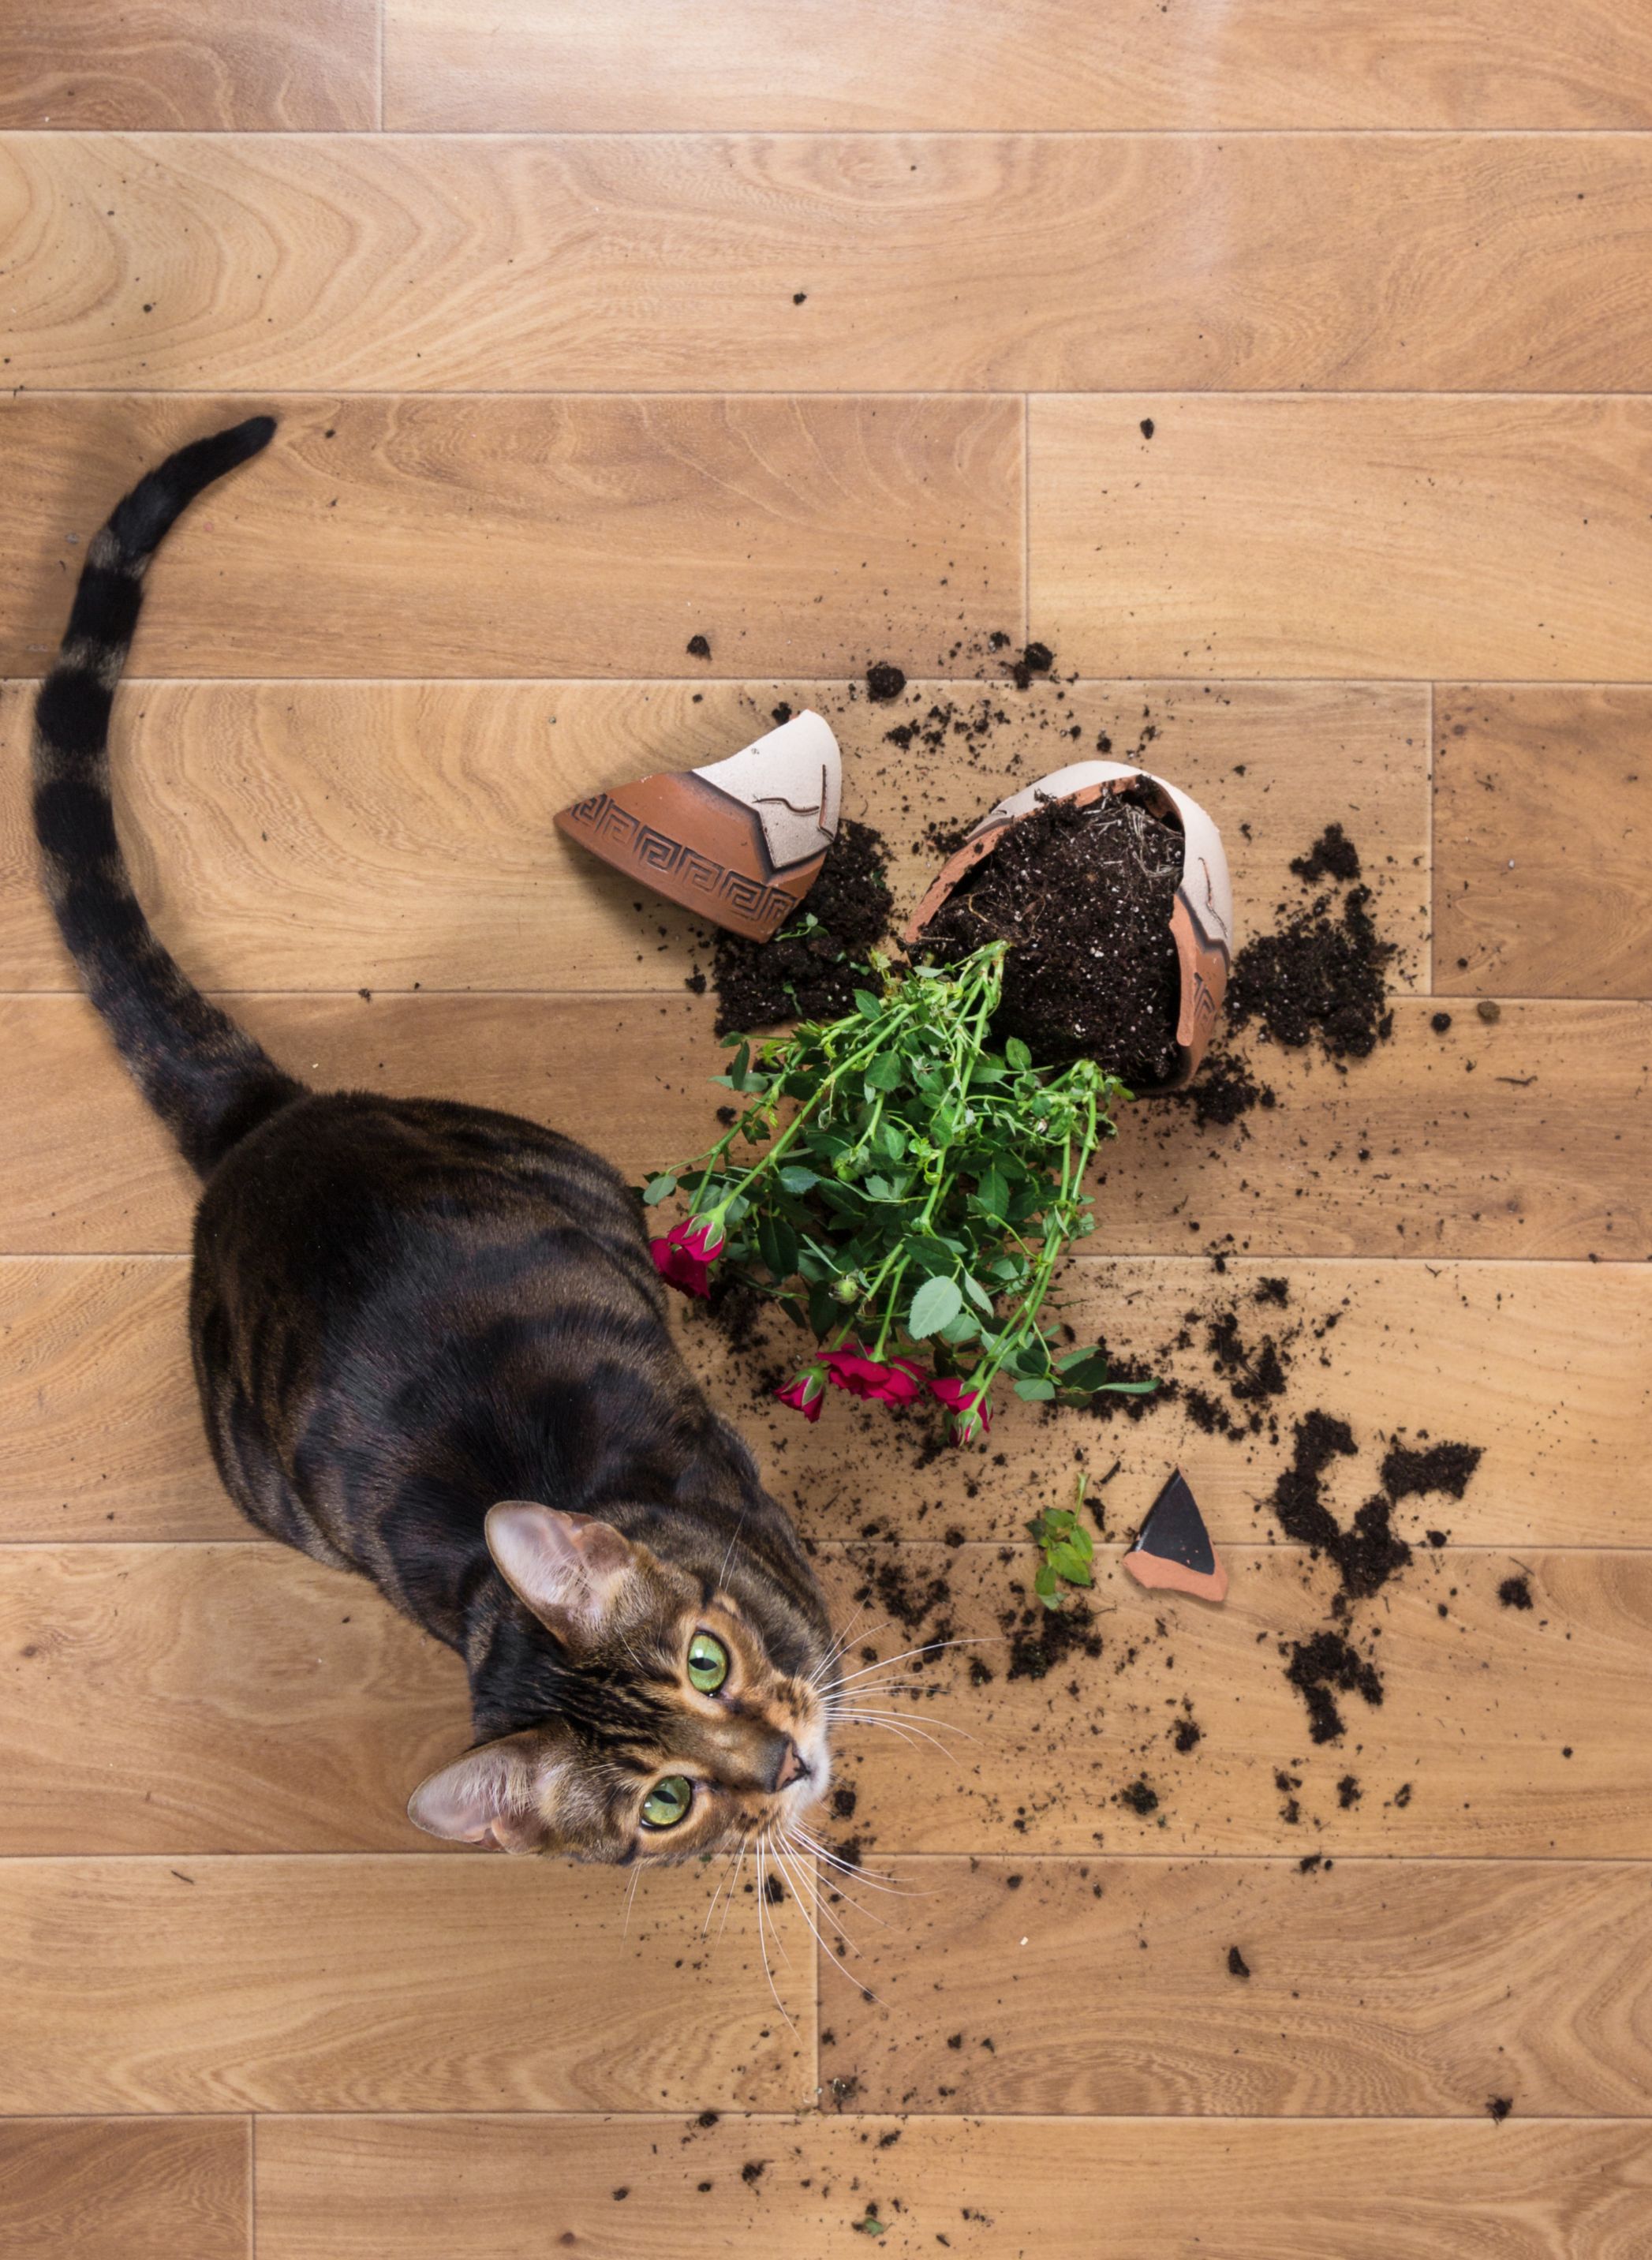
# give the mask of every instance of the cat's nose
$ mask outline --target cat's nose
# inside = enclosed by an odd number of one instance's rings
[[[779,1737],[781,1747],[777,1763],[769,1785],[771,1793],[783,1790],[796,1781],[807,1777],[809,1770],[804,1762],[794,1741],[789,1735]]]

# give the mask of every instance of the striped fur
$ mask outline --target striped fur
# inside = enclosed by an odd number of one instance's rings
[[[531,1122],[460,1104],[306,1091],[192,986],[148,929],[118,848],[109,791],[108,723],[149,559],[167,528],[202,488],[267,445],[275,426],[261,418],[182,450],[139,483],[92,545],[60,656],[36,712],[34,806],[45,881],[63,937],[125,1063],[204,1183],[195,1225],[190,1334],[204,1420],[224,1485],[255,1525],[319,1561],[367,1576],[391,1602],[465,1659],[479,1747],[418,1789],[410,1811],[421,1826],[465,1841],[619,1862],[686,1856],[782,1834],[827,1784],[826,1710],[817,1684],[830,1645],[824,1604],[803,1547],[736,1434],[716,1417],[676,1351],[636,1199],[611,1167],[573,1141]],[[692,1811],[669,1834],[645,1827],[640,1807],[651,1785],[674,1773],[695,1783]],[[710,1631],[728,1651],[729,1681],[714,1697],[687,1684],[685,1651],[696,1631]]]

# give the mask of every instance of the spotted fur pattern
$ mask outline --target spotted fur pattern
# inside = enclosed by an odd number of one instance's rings
[[[824,1601],[797,1536],[737,1435],[712,1412],[674,1347],[636,1199],[612,1169],[575,1141],[526,1120],[457,1103],[308,1091],[192,986],[148,928],[121,857],[109,794],[108,723],[151,554],[179,512],[204,487],[268,444],[274,422],[262,417],[183,449],[139,483],[91,546],[60,657],[39,697],[34,742],[34,811],[45,882],[62,935],[121,1056],[204,1183],[194,1229],[190,1334],[205,1427],[224,1485],[255,1525],[321,1562],[356,1571],[466,1662],[479,1747],[418,1789],[410,1809],[421,1826],[465,1841],[619,1861],[681,1856],[764,1838],[824,1792],[829,1769],[820,1680],[830,1644]],[[726,1684],[709,1695],[688,1684],[684,1658],[696,1632],[713,1634],[730,1661]],[[647,1827],[642,1800],[668,1775],[692,1782],[692,1809],[669,1832]]]

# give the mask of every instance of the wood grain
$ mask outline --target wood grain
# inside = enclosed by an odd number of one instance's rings
[[[249,2124],[240,2119],[103,2121],[21,2118],[0,2121],[0,2241],[10,2260],[246,2260],[250,2200]]]
[[[1652,459],[1652,403],[1646,399],[1157,397],[1048,397],[1030,404],[1030,595],[1033,626],[1081,672],[1641,679],[1648,668],[1642,593],[1652,578],[1652,520],[1644,506],[1647,462]]]
[[[854,673],[893,647],[915,673],[940,667],[948,647],[1019,622],[1022,597],[1022,404],[1005,398],[873,397],[236,398],[109,394],[24,397],[0,401],[0,452],[12,468],[4,522],[16,570],[0,603],[0,673],[39,674],[58,640],[84,546],[132,479],[182,441],[268,407],[283,426],[268,454],[211,495],[157,566],[135,664],[159,675],[679,675],[690,636],[710,636],[716,671]]]
[[[1287,868],[1334,815],[1349,824],[1381,891],[1384,929],[1405,945],[1395,978],[1409,987],[1426,962],[1428,910],[1427,710],[1421,690],[1374,685],[1037,683],[1025,693],[966,682],[914,681],[895,702],[872,703],[850,682],[762,683],[129,683],[117,709],[116,784],[121,831],[139,894],[167,944],[199,982],[215,988],[634,990],[678,993],[692,963],[705,962],[706,929],[577,849],[551,828],[558,808],[647,772],[719,759],[769,728],[782,706],[826,714],[845,755],[844,812],[876,825],[890,841],[898,915],[915,906],[936,865],[923,826],[972,819],[1015,783],[1047,772],[1105,736],[1193,790],[1224,829],[1240,899],[1259,905],[1297,891]],[[35,685],[0,683],[0,989],[77,987],[39,888],[27,797],[27,745]],[[940,704],[966,723],[992,707],[989,754],[953,731],[940,749],[890,747],[887,733],[920,721]]]
[[[474,1740],[461,1663],[397,1614],[363,1582],[269,1544],[0,1548],[0,1647],[7,1699],[0,1730],[0,1777],[8,1784],[0,1853],[429,1850],[429,1842],[405,1819],[405,1801],[418,1782]]]
[[[897,1538],[1019,1539],[1033,1512],[1069,1502],[1079,1466],[1116,1533],[1126,1531],[1172,1463],[1184,1466],[1219,1543],[1253,1541],[1262,1501],[1290,1457],[1292,1421],[1316,1405],[1335,1405],[1370,1449],[1391,1435],[1472,1436],[1486,1455],[1462,1501],[1428,1500],[1401,1516],[1408,1531],[1444,1523],[1456,1545],[1652,1545],[1652,1503],[1640,1477],[1652,1453],[1652,1393],[1642,1350],[1652,1322],[1652,1277],[1644,1267],[1329,1262],[1288,1263],[1289,1308],[1256,1304],[1258,1279],[1279,1275],[1266,1261],[1232,1262],[1227,1296],[1246,1342],[1292,1335],[1290,1386],[1260,1433],[1219,1441],[1198,1427],[1183,1397],[1167,1393],[1139,1418],[1114,1417],[1100,1428],[1003,1398],[990,1454],[948,1455],[891,1484],[881,1470],[892,1441],[889,1412],[838,1395],[812,1427],[772,1402],[766,1371],[797,1354],[799,1341],[777,1323],[754,1360],[735,1362],[717,1334],[684,1308],[683,1346],[720,1411],[738,1426],[807,1535],[831,1539],[874,1522]],[[0,1541],[22,1541],[260,1540],[221,1492],[201,1431],[187,1351],[182,1259],[0,1258]],[[1200,1322],[1181,1345],[1186,1312],[1222,1308],[1202,1260],[1162,1258],[1086,1261],[1062,1288],[1068,1321],[1181,1386],[1220,1390]]]
[[[1398,999],[1393,1040],[1349,1074],[1269,1049],[1258,1058],[1280,1101],[1227,1129],[1200,1132],[1179,1102],[1145,1102],[1126,1116],[1098,1183],[1097,1252],[1220,1251],[1235,1255],[1643,1259],[1652,1243],[1652,1121],[1640,1098],[1652,1064],[1652,1013],[1641,1005],[1509,1004],[1495,1026],[1466,1020],[1437,1035],[1428,998]],[[462,1098],[570,1126],[633,1176],[701,1150],[714,1134],[712,1084],[726,1055],[712,1039],[710,998],[642,997],[240,996],[234,1012],[282,1062],[313,1083]],[[19,1067],[0,1087],[0,1134],[11,1173],[0,1254],[176,1252],[186,1246],[194,1184],[115,1061],[88,1005],[70,996],[0,997],[0,1050]]]
[[[768,1371],[799,1357],[799,1340],[776,1318],[756,1354],[736,1362],[713,1327],[689,1320],[683,1336],[718,1405],[751,1442],[769,1482],[812,1536],[837,1537],[871,1525],[894,1538],[1020,1539],[1033,1513],[1071,1504],[1079,1470],[1114,1536],[1128,1536],[1173,1465],[1184,1469],[1218,1543],[1252,1544],[1271,1527],[1265,1502],[1292,1455],[1294,1422],[1313,1408],[1334,1409],[1378,1459],[1390,1436],[1471,1439],[1485,1455],[1462,1499],[1412,1499],[1398,1517],[1408,1535],[1444,1525],[1455,1545],[1652,1545],[1652,1508],[1641,1477],[1652,1455],[1652,1391],[1644,1349],[1652,1323],[1652,1274],[1642,1265],[1229,1261],[1225,1284],[1200,1260],[1081,1258],[1059,1287],[1063,1319],[1083,1340],[1105,1339],[1113,1358],[1161,1377],[1166,1390],[1098,1424],[1080,1413],[1048,1414],[1000,1390],[990,1452],[946,1453],[919,1469],[903,1447],[913,1424],[836,1391],[813,1427],[768,1396]],[[1273,1337],[1290,1361],[1284,1395],[1266,1400],[1255,1434],[1245,1427],[1257,1400],[1236,1401],[1208,1346],[1212,1321],[1228,1309],[1253,1353]],[[1186,1391],[1202,1391],[1226,1407],[1241,1432],[1225,1439],[1200,1427]],[[97,1536],[96,1490],[68,1509],[63,1536]],[[1257,1301],[1259,1282],[1284,1276],[1291,1301],[1284,1308]],[[44,1518],[21,1500],[14,1527],[25,1535]],[[132,1386],[163,1391],[161,1377],[144,1372]]]
[[[835,2036],[822,2062],[827,2078],[855,2081],[856,2105],[869,2111],[1394,2118],[1480,2116],[1491,2093],[1507,2094],[1523,2116],[1646,2116],[1652,2062],[1652,1905],[1635,1867],[1562,1863],[1337,1860],[1305,1876],[1294,1862],[1108,1860],[908,1861],[894,1870],[911,1899],[896,1929],[877,1930],[846,1904],[837,1914],[860,1949],[842,1973],[822,1960],[822,2020]],[[1227,1968],[1235,1944],[1249,1977]]]
[[[387,0],[386,122],[391,128],[632,130],[709,127],[908,129],[1519,125],[1572,127],[1652,125],[1652,38],[1640,15],[1602,0],[1576,0],[1559,18],[1529,0],[1417,0],[1397,40],[1392,11],[1370,0],[1306,11],[1285,0],[1205,0],[1169,10],[1139,0],[1099,13],[1083,0],[1020,0],[1012,11],[969,11],[967,37],[947,0],[736,1],[710,16],[687,0],[621,0],[593,12],[576,0],[497,0],[483,12],[460,0]]]
[[[1444,994],[1517,993],[1537,996],[1627,997],[1645,992],[1652,942],[1652,833],[1647,819],[1652,768],[1643,776],[1644,753],[1652,723],[1652,693],[1628,687],[1445,685],[1437,688],[1434,801],[1437,852],[1434,986]]]
[[[1381,1665],[1384,1701],[1339,1696],[1344,1734],[1321,1746],[1311,1742],[1305,1706],[1284,1677],[1291,1644],[1330,1623],[1334,1577],[1287,1548],[1225,1548],[1233,1589],[1222,1607],[1143,1593],[1118,1567],[1120,1549],[1098,1550],[1094,1606],[1102,1656],[1070,1655],[1043,1677],[1010,1676],[1005,1620],[1033,1603],[1031,1549],[906,1548],[899,1567],[909,1596],[940,1575],[949,1592],[915,1633],[892,1624],[868,1641],[886,1657],[945,1627],[987,1645],[940,1658],[912,1714],[920,1728],[931,1711],[975,1738],[957,1743],[958,1761],[872,1728],[844,1744],[837,1773],[858,1795],[853,1826],[873,1871],[899,1851],[1434,1856],[1645,1859],[1652,1850],[1652,1699],[1644,1658],[1652,1621],[1652,1556],[1638,1553],[1420,1551],[1411,1568],[1354,1617],[1354,1635]],[[886,1551],[853,1548],[832,1580],[841,1618],[863,1592],[870,1627],[891,1612],[876,1581]],[[1374,1467],[1364,1458],[1338,1469],[1335,1506],[1346,1520],[1370,1490]],[[1529,1577],[1533,1609],[1505,1606],[1498,1587],[1518,1575]],[[1119,1799],[1141,1778],[1159,1801],[1142,1815]],[[1184,1754],[1173,1738],[1188,1705],[1203,1738]],[[1351,1774],[1361,1794],[1344,1806],[1338,1784]],[[970,1684],[972,1659],[995,1673],[990,1684]]]
[[[964,2260],[1092,2260],[1102,2221],[1108,2260],[1155,2260],[1207,2250],[1237,2260],[1436,2260],[1448,2249],[1494,2260],[1637,2260],[1652,2185],[1643,2122],[1466,2124],[1433,2120],[1398,2124],[895,2119],[848,2116],[698,2126],[677,2121],[276,2120],[260,2126],[259,2260],[445,2260],[475,2249],[497,2260],[538,2260],[570,2235],[580,2249],[654,2260],[712,2245],[743,2260],[862,2260],[869,2248],[905,2260],[934,2255],[940,2236]],[[888,2233],[876,2239],[855,2227],[874,2206]]]
[[[1405,388],[1618,390],[1646,386],[1652,366],[1652,311],[1641,284],[1652,190],[1652,146],[1626,136],[1131,135],[469,138],[466,139],[33,136],[0,148],[0,233],[20,247],[7,272],[11,376],[31,388],[788,390]]]
[[[53,0],[50,7],[8,9],[0,22],[0,128],[195,131],[320,131],[374,126],[377,110],[377,11],[370,0],[286,0],[275,11],[250,0],[148,0],[112,11],[97,0]]]
[[[0,2106],[7,2112],[293,2110],[617,2110],[795,2107],[813,2083],[813,2007],[805,1931],[790,1905],[767,1911],[790,1956],[776,1973],[796,2034],[782,2020],[758,1959],[753,1904],[742,1903],[710,1968],[700,1932],[710,1887],[699,1871],[661,1870],[640,1883],[628,1934],[622,1935],[623,1877],[526,1859],[413,1857],[11,1861],[1,1863]]]
[[[840,1625],[866,1602],[855,1646],[891,1656],[942,1624],[982,1646],[942,1659],[913,1719],[946,1718],[969,1734],[956,1767],[938,1751],[867,1728],[843,1732],[838,1774],[859,1798],[853,1825],[872,1863],[899,1851],[1331,1853],[1645,1858],[1652,1846],[1652,1705],[1644,1659],[1652,1618],[1652,1556],[1644,1552],[1420,1550],[1411,1569],[1354,1622],[1387,1683],[1381,1707],[1342,1697],[1343,1738],[1314,1747],[1301,1699],[1284,1677],[1289,1644],[1327,1623],[1333,1578],[1293,1548],[1226,1547],[1234,1591],[1222,1611],[1152,1601],[1120,1572],[1117,1545],[1098,1555],[1096,1602],[1104,1653],[1063,1660],[1048,1677],[1010,1677],[1005,1618],[1030,1597],[1030,1550],[855,1544],[822,1557]],[[367,1588],[274,1547],[0,1548],[7,1687],[5,1849],[16,1854],[410,1848],[404,1799],[424,1771],[466,1746],[469,1729],[460,1670]],[[909,1630],[891,1620],[892,1603],[941,1577],[949,1595]],[[1337,1510],[1350,1517],[1375,1472],[1368,1460],[1337,1473]],[[1498,1587],[1521,1573],[1531,1578],[1532,1610],[1505,1606]],[[1142,1777],[1160,1802],[1143,1818],[1118,1801]],[[1184,1754],[1172,1737],[1189,1705],[1203,1738]],[[1336,1784],[1351,1773],[1362,1793],[1345,1807]],[[116,2107],[91,2094],[52,2108]],[[976,1685],[964,1667],[974,1657],[994,1676]]]

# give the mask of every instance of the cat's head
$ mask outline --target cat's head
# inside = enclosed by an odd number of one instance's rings
[[[826,1790],[830,1770],[826,1703],[816,1683],[827,1647],[823,1627],[790,1620],[762,1624],[754,1588],[742,1606],[737,1576],[697,1575],[591,1517],[512,1500],[491,1508],[485,1523],[489,1550],[504,1577],[554,1644],[555,1712],[542,1721],[484,1743],[423,1782],[408,1804],[409,1817],[426,1832],[455,1841],[619,1863],[684,1859],[784,1835]]]

